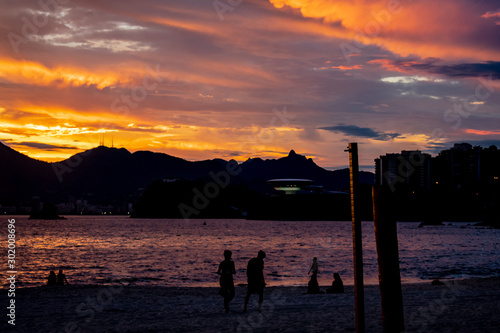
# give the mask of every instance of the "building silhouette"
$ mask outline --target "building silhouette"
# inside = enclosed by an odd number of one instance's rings
[[[483,148],[479,147],[474,147],[470,144],[466,143],[456,143],[452,148],[442,151],[435,158],[433,162],[433,167],[435,170],[435,175],[433,180],[436,184],[454,191],[468,191],[475,192],[479,191],[482,176],[481,173],[481,161],[483,153]]]
[[[401,220],[421,220],[433,223],[446,220],[451,221],[484,221],[499,220],[500,216],[500,163],[500,152],[495,145],[485,148],[465,143],[456,143],[452,148],[441,151],[435,158],[419,151],[403,151],[398,154],[387,154],[375,160],[375,184],[387,189],[395,218]]]
[[[429,191],[431,187],[431,156],[418,150],[404,151],[400,153],[387,154],[379,158],[375,159],[375,185],[387,187],[392,191],[403,190],[413,193],[416,192]]]

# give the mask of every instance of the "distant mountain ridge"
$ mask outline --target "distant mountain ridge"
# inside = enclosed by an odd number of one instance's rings
[[[228,161],[217,159],[192,162],[166,154],[147,151],[130,152],[124,148],[113,148],[100,146],[75,155],[61,162],[49,163],[36,160],[24,155],[5,145],[0,142],[0,204],[14,204],[21,200],[30,200],[34,196],[39,196],[43,200],[65,202],[70,198],[83,198],[99,202],[119,201],[132,197],[155,180],[168,178],[199,179],[207,179],[210,172],[216,173],[225,170]],[[310,179],[330,190],[343,190],[349,185],[349,174],[348,169],[332,171],[326,170],[316,165],[313,160],[297,154],[292,149],[288,156],[279,159],[263,160],[259,158],[252,158],[240,164],[242,172],[230,179],[233,184],[246,185],[251,189],[262,193],[270,190],[267,180],[275,178],[303,178]],[[360,182],[374,184],[374,173],[360,172]]]

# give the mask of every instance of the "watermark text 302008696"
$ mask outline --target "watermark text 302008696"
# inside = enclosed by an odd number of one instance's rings
[[[15,316],[16,312],[15,303],[15,288],[16,276],[17,272],[15,269],[15,260],[16,238],[15,231],[16,233],[15,224],[15,219],[8,219],[8,226],[7,240],[8,244],[7,248],[7,264],[8,268],[7,273],[7,280],[9,288],[8,291],[9,302],[7,317],[9,318],[8,323],[11,325],[15,325]]]

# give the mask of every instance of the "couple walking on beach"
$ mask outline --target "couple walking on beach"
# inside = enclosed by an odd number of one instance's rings
[[[265,282],[263,274],[264,263],[263,259],[267,256],[264,251],[260,250],[256,258],[250,259],[247,266],[247,278],[248,284],[247,293],[245,298],[243,311],[247,312],[247,305],[249,301],[250,295],[255,293],[259,295],[258,311],[261,312],[263,300],[263,293]],[[233,279],[233,276],[236,272],[234,263],[231,258],[232,252],[228,250],[224,250],[224,260],[220,264],[217,272],[220,276],[220,289],[219,294],[224,297],[224,304],[225,312],[229,313],[229,304],[235,295],[235,291]]]
[[[69,284],[64,273],[63,274],[63,270],[59,270],[59,274],[58,272],[57,276],[53,270],[52,271],[51,270],[47,279],[47,285],[52,286],[56,285],[60,285]]]

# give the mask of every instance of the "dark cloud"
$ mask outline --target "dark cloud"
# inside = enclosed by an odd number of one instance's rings
[[[369,138],[377,140],[386,141],[393,139],[402,135],[398,133],[390,133],[378,132],[370,128],[363,127],[359,127],[355,125],[336,125],[338,126],[333,126],[318,128],[320,129],[335,132],[339,132],[349,136],[354,136],[358,137]]]
[[[79,149],[78,147],[72,146],[61,146],[57,145],[47,144],[36,142],[16,142],[14,143],[10,143],[9,146],[23,146],[40,149],[47,150],[64,149],[68,149],[70,150],[75,149]]]
[[[393,65],[399,68],[412,69],[427,72],[433,74],[439,74],[457,78],[465,77],[492,76],[492,79],[500,79],[500,62],[494,61],[489,61],[482,63],[466,63],[446,65],[444,64],[439,64],[440,60],[436,59],[428,59],[425,61],[421,62],[413,60],[393,60]]]
[[[468,77],[487,76],[491,75],[493,79],[500,79],[500,62],[489,61],[485,63],[468,63],[453,65],[444,65],[422,64],[416,64],[411,66],[417,69],[422,69],[434,74],[442,74],[451,77]]]
[[[473,146],[479,146],[487,148],[493,145],[497,147],[498,148],[500,148],[500,140],[490,139],[491,140],[486,139],[488,140],[467,140],[465,141]],[[450,145],[453,146],[453,145],[454,144]]]

